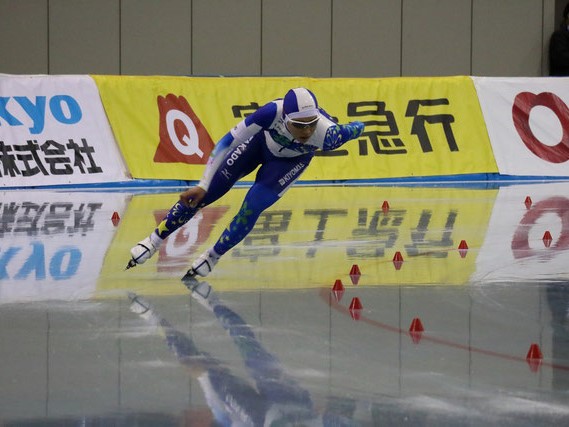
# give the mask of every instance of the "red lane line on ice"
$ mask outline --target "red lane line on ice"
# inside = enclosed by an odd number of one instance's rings
[[[525,357],[520,357],[485,349],[470,346],[443,339],[430,336],[424,332],[421,334],[421,341],[428,341],[439,345],[458,349],[512,361],[528,363]],[[336,301],[329,288],[321,288],[319,293],[321,298],[328,303],[330,307],[341,313],[351,317],[348,307],[342,305]],[[411,335],[407,330],[374,320],[368,318],[362,314],[358,322],[362,322],[370,325],[376,327],[396,333],[406,335],[411,339]],[[569,371],[569,366],[551,363],[541,360],[541,366],[551,367],[552,369]]]

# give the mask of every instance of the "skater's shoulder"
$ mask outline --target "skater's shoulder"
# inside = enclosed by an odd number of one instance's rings
[[[246,117],[244,121],[246,126],[254,124],[263,128],[268,129],[282,113],[282,101],[280,107],[277,101],[271,101],[264,105],[259,108],[251,114]]]

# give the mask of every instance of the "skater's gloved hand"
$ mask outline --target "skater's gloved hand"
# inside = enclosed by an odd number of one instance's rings
[[[205,196],[207,192],[202,188],[198,186],[194,186],[186,190],[180,194],[180,201],[185,205],[189,207],[194,208],[198,207]]]

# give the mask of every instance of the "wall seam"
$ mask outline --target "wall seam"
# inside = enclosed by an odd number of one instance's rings
[[[260,0],[260,42],[259,63],[259,72],[260,76],[263,76],[263,37],[264,39],[263,30],[263,0]]]
[[[190,56],[190,76],[194,76],[194,17],[193,0],[190,0],[190,51],[191,49]]]
[[[50,65],[50,0],[47,0],[47,52],[47,74],[51,74]]]
[[[330,32],[330,57],[329,68],[330,66],[329,76],[332,77],[333,75],[333,67],[334,37],[334,30],[333,32],[334,24],[334,0],[331,0],[330,19],[331,19]]]
[[[122,0],[119,0],[119,9],[118,13],[119,21],[118,25],[119,37],[118,43],[119,69],[119,75],[122,75],[122,35],[123,37],[122,30]]]
[[[474,26],[474,0],[471,0],[471,10],[470,25],[471,23],[470,32],[470,56],[469,73],[472,77],[473,73],[473,48]]]
[[[472,65],[473,61],[472,56],[472,50],[474,46],[474,0],[470,0],[470,56],[470,63],[468,69],[468,74],[472,75]]]
[[[402,77],[403,75],[403,31],[404,23],[403,14],[404,4],[404,0],[401,0],[400,9],[400,62],[400,67],[399,76]]]
[[[546,52],[544,48],[545,44],[544,34],[545,30],[545,0],[542,0],[542,17],[541,24],[542,22],[541,39],[541,47],[542,51],[541,60],[541,74],[543,77],[546,73],[545,74],[546,68]]]

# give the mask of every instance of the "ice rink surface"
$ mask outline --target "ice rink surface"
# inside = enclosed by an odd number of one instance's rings
[[[238,209],[247,188],[237,188],[172,235],[148,263],[125,271],[130,247],[150,233],[177,198],[178,189],[118,191],[3,191],[0,206],[0,426],[89,425],[105,426],[322,425],[532,426],[569,425],[569,182],[496,185],[491,183],[430,185],[295,187],[264,214],[248,237],[224,257],[193,294],[180,280],[194,258],[212,244]],[[350,276],[355,265],[362,275]]]

